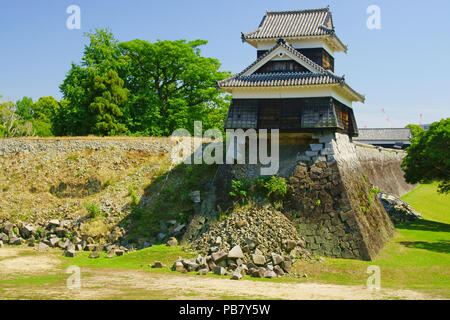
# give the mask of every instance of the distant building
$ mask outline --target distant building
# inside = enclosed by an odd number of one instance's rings
[[[373,128],[363,129],[359,128],[359,136],[353,138],[353,141],[371,145],[394,149],[406,149],[411,143],[411,129],[407,128]]]
[[[420,125],[420,127],[422,127],[425,131],[429,130],[430,126],[430,124],[423,124],[425,125]]]

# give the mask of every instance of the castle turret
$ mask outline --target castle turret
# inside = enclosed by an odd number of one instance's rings
[[[256,31],[241,34],[243,40],[257,49],[257,60],[241,72],[219,82],[219,87],[232,94],[233,98],[225,125],[225,129],[280,129],[280,132],[294,133],[328,131],[344,133],[351,137],[359,135],[352,107],[352,102],[364,102],[365,98],[346,83],[344,77],[334,74],[334,54],[338,52],[346,52],[347,48],[335,34],[331,12],[326,8],[322,9],[293,11],[267,12]]]

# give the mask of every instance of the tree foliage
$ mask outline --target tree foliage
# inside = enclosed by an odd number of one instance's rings
[[[207,43],[202,40],[188,42],[184,40],[172,41],[159,41],[152,43],[140,39],[120,44],[108,30],[98,30],[94,33],[87,34],[91,42],[85,47],[81,65],[73,64],[60,88],[67,103],[62,110],[60,119],[67,135],[81,135],[92,134],[109,135],[126,134],[162,136],[170,135],[175,129],[184,128],[193,131],[194,120],[203,120],[203,129],[222,128],[229,104],[229,97],[216,89],[216,81],[225,78],[229,73],[219,71],[220,65],[218,60],[201,56],[199,48]]]
[[[170,135],[176,128],[186,128],[192,132],[194,120],[199,120],[205,123],[204,128],[221,127],[221,123],[217,123],[217,117],[223,118],[227,107],[226,98],[216,88],[216,81],[226,78],[228,73],[219,71],[220,63],[216,59],[201,57],[200,52],[200,47],[206,44],[206,41],[198,40],[188,42],[184,40],[172,41],[158,41],[154,43],[141,40],[135,40],[118,45],[123,49],[124,55],[129,58],[130,74],[128,85],[130,89],[134,94],[130,112],[141,120],[133,129],[152,135]]]
[[[101,76],[95,76],[92,87],[89,91],[92,101],[89,106],[89,110],[95,115],[95,124],[92,130],[99,135],[119,135],[125,133],[127,129],[123,123],[120,123],[120,119],[123,115],[121,110],[121,106],[125,105],[128,99],[129,91],[123,87],[124,82],[115,71],[111,70]]]
[[[421,126],[413,124],[410,124],[405,127],[411,129],[411,133],[413,140],[416,136],[417,138],[424,130]]]
[[[17,113],[17,109],[15,105],[12,101],[7,101],[0,104],[0,137],[8,137],[27,136],[34,135],[33,127],[31,122],[23,119],[20,114]]]
[[[200,48],[208,43],[203,40],[188,41],[182,40],[149,42],[138,39],[120,44],[109,30],[98,30],[86,34],[90,42],[85,46],[80,64],[73,63],[60,87],[63,97],[60,102],[51,97],[43,97],[34,103],[30,97],[24,97],[16,102],[2,106],[2,123],[0,129],[2,135],[20,135],[29,134],[42,136],[89,135],[138,135],[169,136],[175,129],[184,128],[193,133],[194,121],[203,121],[203,131],[213,128],[223,130],[223,125],[230,102],[230,96],[217,89],[216,82],[228,76],[228,72],[220,71],[220,64],[217,59],[202,57]],[[19,129],[27,127],[31,130]]]
[[[421,183],[433,181],[440,181],[439,192],[446,193],[450,193],[450,118],[448,118],[431,124],[429,130],[420,132],[412,141],[411,145],[407,150],[407,155],[404,160],[402,166],[404,169],[407,182],[412,183]]]

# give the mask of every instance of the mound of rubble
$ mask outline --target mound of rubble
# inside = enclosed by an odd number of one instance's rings
[[[378,195],[385,209],[394,223],[407,223],[418,219],[422,219],[421,214],[413,209],[410,205],[399,198],[391,194],[381,193]]]
[[[55,248],[64,250],[67,257],[75,257],[77,251],[91,251],[90,258],[98,258],[101,251],[107,252],[107,257],[110,258],[123,255],[133,248],[119,245],[117,241],[123,234],[123,229],[117,227],[107,236],[111,243],[100,244],[94,239],[87,235],[81,234],[80,227],[81,223],[78,219],[72,220],[67,219],[63,220],[53,219],[48,221],[42,221],[35,224],[3,222],[0,226],[0,247],[4,244],[17,245],[27,244],[32,247],[34,247],[39,251],[47,251],[51,248]]]
[[[192,243],[192,249],[203,253],[195,259],[180,259],[176,261],[173,268],[177,271],[197,271],[202,274],[210,271],[220,275],[233,274],[233,278],[241,279],[239,275],[248,274],[257,277],[266,277],[270,278],[280,276],[291,271],[292,262],[296,259],[312,260],[310,252],[305,249],[305,240],[300,236],[295,228],[283,214],[277,211],[264,208],[252,208],[247,210],[236,211],[225,219],[216,223],[198,239]]]

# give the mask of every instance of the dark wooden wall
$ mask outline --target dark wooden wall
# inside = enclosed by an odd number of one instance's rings
[[[292,72],[308,72],[310,71],[295,61],[293,60],[279,60],[277,61],[270,61],[257,70],[255,73],[271,73]]]
[[[289,132],[304,132],[311,130],[327,129],[345,132],[352,136],[357,135],[357,128],[352,109],[330,97],[322,98],[302,98],[280,99],[234,99],[229,110],[225,126],[226,129],[247,129],[251,128],[258,129],[278,129]]]
[[[334,72],[334,59],[327,51],[322,48],[309,48],[305,49],[297,49],[298,51],[307,57],[314,62],[323,67],[323,68],[331,71]],[[257,58],[259,58],[268,51],[266,50],[258,50],[257,53]]]

